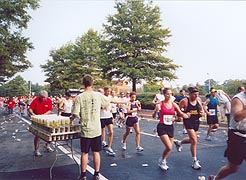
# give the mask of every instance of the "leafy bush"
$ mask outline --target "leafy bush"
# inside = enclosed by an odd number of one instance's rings
[[[153,100],[155,96],[155,94],[151,93],[140,93],[142,94],[137,94],[137,101],[138,99],[141,103],[142,110],[143,109],[147,109],[154,110],[154,106],[155,107],[152,101],[153,101]]]

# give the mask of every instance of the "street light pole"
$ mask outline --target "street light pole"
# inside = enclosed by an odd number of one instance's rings
[[[211,80],[209,76],[211,74],[207,73],[208,77],[208,82],[209,80],[208,85],[208,93],[210,91],[211,85]]]
[[[28,81],[29,85],[29,95],[31,96],[32,95],[31,90],[31,81]]]

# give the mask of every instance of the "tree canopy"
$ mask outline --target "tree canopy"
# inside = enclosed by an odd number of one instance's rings
[[[101,37],[98,32],[91,29],[89,29],[87,33],[78,38],[75,43],[71,43],[67,44],[56,50],[52,50],[50,53],[51,59],[45,64],[40,66],[46,74],[44,74],[48,77],[45,81],[50,83],[50,87],[53,95],[54,92],[63,93],[71,88],[81,88],[82,77],[87,74],[93,75],[96,85],[98,84],[105,85],[104,80],[101,79],[102,75],[100,67],[100,60],[101,52],[100,47]]]
[[[115,6],[117,13],[108,17],[106,24],[103,24],[104,28],[104,34],[105,39],[102,44],[103,55],[104,55],[102,66],[104,77],[111,79],[112,78],[128,78],[132,81],[133,87],[132,86],[133,91],[136,91],[136,84],[138,80],[143,79],[150,81],[158,77],[158,78],[171,80],[177,78],[175,75],[175,70],[180,66],[173,63],[173,61],[162,54],[168,50],[166,48],[170,43],[166,40],[171,36],[169,28],[165,29],[161,27],[160,11],[159,7],[153,6],[150,0],[147,4],[142,0],[137,1],[133,0],[127,0],[125,1],[117,1]]]
[[[25,54],[27,50],[33,49],[32,43],[29,42],[29,38],[22,36],[22,30],[27,28],[27,24],[31,18],[27,11],[30,9],[36,10],[39,7],[38,0],[1,0],[0,3],[0,83],[4,82],[8,79],[12,77],[18,72],[22,72],[30,67],[31,67],[31,62],[27,58]]]

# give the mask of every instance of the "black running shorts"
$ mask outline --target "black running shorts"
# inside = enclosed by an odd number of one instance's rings
[[[167,125],[159,123],[158,122],[157,129],[158,136],[167,135],[171,138],[175,137],[174,136],[174,129],[173,125]]]
[[[102,119],[100,119],[101,123],[101,128],[105,128],[105,126],[107,126],[114,123],[113,122],[112,117],[111,116],[110,118]]]
[[[81,152],[86,153],[87,153],[91,150],[90,149],[94,152],[100,152],[102,148],[102,144],[101,135],[93,138],[87,138],[81,137],[80,140]]]

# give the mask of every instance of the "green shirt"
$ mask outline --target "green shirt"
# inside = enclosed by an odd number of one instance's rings
[[[102,106],[108,106],[110,102],[109,101],[106,96],[105,96],[98,92],[90,91],[92,92],[84,92],[76,96],[74,106],[72,112],[72,114],[78,114],[80,115],[81,129],[81,136],[87,138],[93,138],[101,135],[100,111],[100,110]]]

